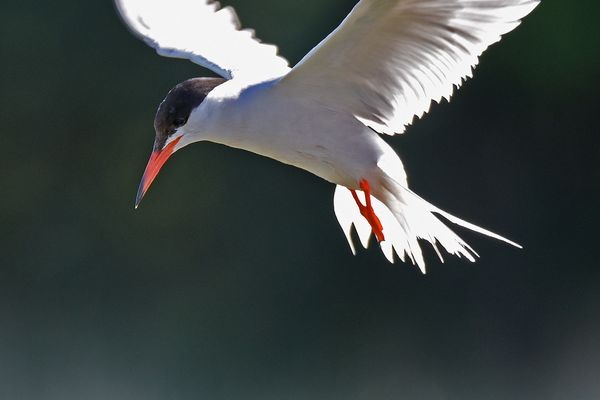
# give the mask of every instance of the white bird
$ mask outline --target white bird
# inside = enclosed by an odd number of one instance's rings
[[[429,241],[443,262],[438,243],[449,253],[474,261],[477,253],[437,218],[437,214],[458,225],[519,247],[516,243],[445,212],[419,197],[409,189],[402,162],[395,152],[378,134],[401,134],[411,122],[428,111],[432,102],[450,98],[454,90],[471,74],[482,52],[514,28],[539,4],[539,0],[360,0],[339,26],[292,69],[274,46],[260,43],[251,30],[242,30],[234,10],[211,0],[115,0],[117,9],[128,27],[161,55],[188,59],[219,74],[224,78],[197,78],[188,80],[174,87],[159,106],[154,123],[156,134],[153,150],[138,190],[136,208],[165,161],[176,151],[193,142],[210,141],[250,151],[306,170],[336,185],[333,208],[353,252],[352,225],[365,249],[373,232],[388,260],[394,263],[394,253],[405,262],[406,256],[425,273],[425,263],[418,239]]]

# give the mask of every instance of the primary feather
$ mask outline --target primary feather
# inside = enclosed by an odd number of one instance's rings
[[[242,78],[249,82],[266,80],[283,75],[289,71],[288,61],[277,55],[277,46],[262,43],[256,39],[252,30],[243,30],[234,9],[230,7],[221,8],[219,2],[208,0],[114,0],[119,13],[132,32],[141,38],[163,56],[188,59],[193,62],[210,69],[227,79]]]
[[[471,75],[473,67],[477,65],[479,56],[492,44],[500,40],[501,36],[517,27],[519,22],[539,4],[539,0],[362,0],[354,8],[341,25],[301,60],[283,80],[281,87],[302,91],[307,96],[318,94],[318,101],[327,105],[353,114],[366,125],[381,133],[391,134],[402,133],[406,126],[429,110],[431,102],[450,98],[454,88]]]

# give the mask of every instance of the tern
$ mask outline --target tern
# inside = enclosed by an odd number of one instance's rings
[[[253,152],[305,170],[334,184],[334,212],[354,255],[356,251],[352,236],[352,226],[366,249],[373,234],[388,261],[408,260],[425,272],[425,262],[419,240],[430,242],[440,259],[444,261],[438,245],[449,253],[474,262],[478,254],[439,218],[518,247],[517,243],[459,218],[429,203],[410,190],[403,164],[397,154],[379,135],[402,134],[408,125],[428,112],[432,102],[449,101],[452,94],[472,73],[482,53],[505,34],[512,30],[539,4],[539,0],[360,0],[337,28],[292,68],[273,45],[261,43],[251,30],[243,29],[233,8],[208,0],[115,0],[117,11],[131,31],[163,56],[187,59],[216,73],[223,78],[193,78],[180,83],[171,90],[158,108],[154,122],[155,138],[153,149],[137,193],[136,208],[167,159],[178,150],[194,142],[209,141]]]

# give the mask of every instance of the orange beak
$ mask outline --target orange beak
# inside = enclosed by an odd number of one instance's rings
[[[138,189],[136,198],[135,207],[137,209],[143,197],[165,163],[174,152],[177,144],[181,139],[182,135],[169,143],[161,150],[154,150],[151,155],[147,165]]]

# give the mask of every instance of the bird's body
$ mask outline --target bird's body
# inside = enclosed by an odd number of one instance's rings
[[[189,59],[218,73],[227,79],[197,78],[183,82],[171,91],[159,108],[155,121],[156,136],[154,149],[138,192],[137,205],[162,166],[172,153],[193,142],[210,141],[246,150],[301,168],[337,185],[334,197],[335,213],[354,253],[351,231],[354,226],[363,245],[367,247],[371,233],[375,234],[386,257],[393,262],[395,253],[403,260],[407,256],[424,271],[425,262],[418,242],[421,238],[431,243],[441,258],[437,243],[449,252],[473,261],[478,254],[434,215],[441,215],[451,222],[517,246],[509,240],[460,219],[428,203],[410,190],[402,162],[395,152],[379,135],[402,133],[406,126],[429,110],[430,102],[449,99],[455,87],[468,77],[483,51],[519,24],[520,20],[538,5],[539,0],[361,0],[341,25],[292,69],[276,52],[276,47],[254,41],[252,32],[242,30],[233,9],[209,0],[116,0],[117,8],[132,31],[163,55]],[[213,33],[218,40],[206,37]]]
[[[375,133],[351,116],[299,97],[289,96],[278,89],[278,79],[251,85],[240,85],[233,79],[215,88],[204,101],[198,114],[188,121],[190,142],[206,140],[253,152],[308,171],[330,182],[358,190],[358,181],[363,178],[372,178],[370,169],[376,169],[377,162],[385,152],[396,156],[394,151]]]

